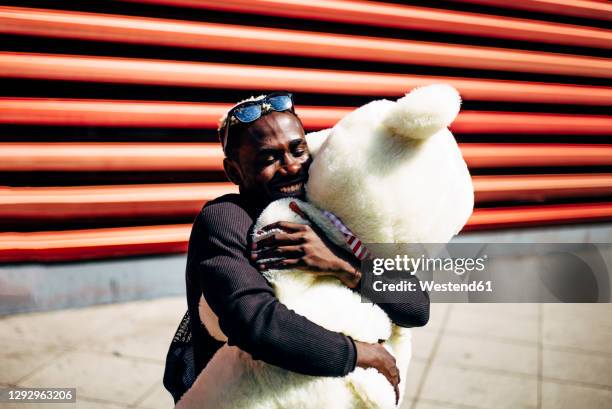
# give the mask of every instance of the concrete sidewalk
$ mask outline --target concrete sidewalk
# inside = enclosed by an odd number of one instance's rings
[[[538,408],[607,409],[612,408],[612,305],[526,304],[433,304],[431,322],[424,328],[414,330],[414,356],[402,409]],[[69,408],[170,408],[174,403],[161,384],[167,346],[185,309],[184,297],[177,297],[52,312],[15,315],[0,318],[0,386],[77,387],[77,404],[39,404],[34,407]],[[26,408],[24,404],[4,404],[2,408]]]

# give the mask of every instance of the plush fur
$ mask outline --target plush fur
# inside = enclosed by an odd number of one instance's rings
[[[347,115],[334,128],[307,135],[308,145],[314,157],[307,187],[308,203],[299,201],[300,208],[338,245],[345,245],[343,237],[322,214],[319,208],[332,211],[366,243],[445,243],[462,228],[473,209],[473,192],[470,175],[453,136],[447,129],[459,111],[460,97],[453,87],[434,85],[415,90],[396,102],[384,100],[372,102]],[[379,409],[395,407],[393,390],[385,378],[373,369],[364,370],[359,368],[344,378],[311,377],[294,373],[254,360],[245,352],[226,344],[216,354],[176,407],[183,408],[249,409],[270,408],[364,408]],[[350,335],[356,340],[367,342],[385,340],[384,345],[396,358],[402,381],[406,381],[411,354],[410,330],[395,326],[378,306],[362,302],[359,296],[334,279],[318,277],[300,270],[270,270],[263,273],[273,287],[279,300],[291,309],[328,329]],[[257,220],[254,230],[279,220],[308,223],[289,209],[290,198],[271,203]],[[226,340],[212,311],[203,299],[200,306],[201,319],[208,330],[216,339]],[[255,233],[254,241],[263,238]]]
[[[307,193],[309,202],[334,213],[365,243],[446,243],[461,229],[471,214],[473,207],[473,189],[469,172],[453,136],[447,129],[459,110],[459,95],[451,86],[433,85],[415,90],[395,103],[385,100],[371,102],[346,116],[335,126],[311,165]],[[402,124],[406,126],[401,133],[397,130]]]

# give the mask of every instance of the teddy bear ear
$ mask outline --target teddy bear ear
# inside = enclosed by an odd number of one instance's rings
[[[434,134],[441,129],[448,127],[455,119],[460,109],[461,99],[457,90],[450,85],[442,84],[435,84],[427,86],[416,88],[402,98],[397,101],[384,120],[384,125],[395,134],[412,139],[425,139]]]
[[[316,156],[324,142],[325,142],[331,133],[332,129],[328,127],[328,129],[321,130],[316,132],[312,132],[308,133],[305,137],[308,147],[310,155],[314,158]]]

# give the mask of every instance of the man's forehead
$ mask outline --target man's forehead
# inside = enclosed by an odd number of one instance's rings
[[[272,112],[262,116],[249,127],[249,130],[254,134],[266,135],[277,132],[296,131],[304,132],[303,131],[300,121],[292,114],[288,112]]]
[[[260,146],[281,144],[289,142],[293,140],[304,140],[304,132],[300,122],[295,116],[289,113],[285,113],[273,112],[260,118],[246,129],[246,133],[250,136],[252,143],[259,148]]]

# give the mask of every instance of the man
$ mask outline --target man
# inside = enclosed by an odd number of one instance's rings
[[[294,110],[291,94],[279,92],[241,102],[229,111],[218,132],[225,153],[224,168],[229,179],[239,187],[240,194],[225,195],[206,204],[195,221],[190,238],[186,274],[190,337],[189,341],[193,352],[193,368],[189,369],[191,349],[184,354],[169,353],[164,383],[177,400],[222,344],[211,337],[201,323],[197,305],[202,295],[219,319],[219,325],[230,343],[251,354],[253,358],[299,373],[317,376],[345,376],[357,367],[375,368],[385,376],[394,387],[398,398],[399,373],[394,358],[380,345],[355,341],[345,335],[327,330],[288,309],[277,300],[272,289],[258,270],[296,266],[336,277],[347,286],[357,290],[361,277],[357,258],[336,248],[309,226],[281,222],[274,226],[284,231],[254,244],[250,241],[252,225],[260,213],[271,201],[286,197],[303,198],[311,160],[302,125]],[[429,299],[426,293],[416,293],[408,303],[380,305],[396,324],[407,327],[425,325],[429,315]],[[264,265],[258,261],[272,256],[282,258],[274,265]],[[177,355],[187,367],[176,368]]]

